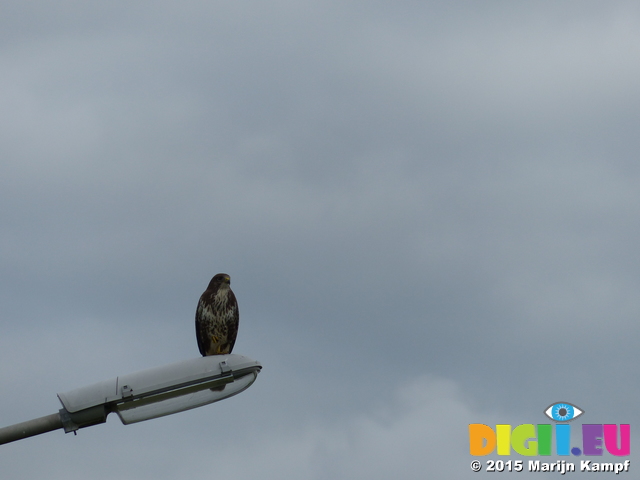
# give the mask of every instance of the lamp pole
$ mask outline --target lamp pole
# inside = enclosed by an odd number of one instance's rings
[[[116,412],[124,425],[163,416],[203,406],[238,394],[253,384],[262,367],[259,362],[240,355],[229,354],[196,358],[119,377],[58,395],[63,407],[59,412],[9,426],[0,429],[0,445],[62,428],[67,433],[104,422],[109,413]]]
[[[61,417],[59,413],[52,414],[9,426],[0,429],[0,444],[8,443],[44,433],[62,428],[63,428],[63,425]]]

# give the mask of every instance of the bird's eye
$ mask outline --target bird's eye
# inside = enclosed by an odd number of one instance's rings
[[[584,412],[576,406],[572,404],[564,402],[561,402],[550,405],[544,412],[549,418],[557,422],[567,422],[575,419],[579,416],[583,414]]]

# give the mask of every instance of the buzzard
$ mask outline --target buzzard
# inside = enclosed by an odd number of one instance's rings
[[[199,350],[202,356],[225,354],[231,353],[237,336],[239,321],[239,314],[237,302],[234,294],[230,288],[230,278],[228,274],[220,273],[214,276],[199,300],[196,312],[195,321],[196,333]]]

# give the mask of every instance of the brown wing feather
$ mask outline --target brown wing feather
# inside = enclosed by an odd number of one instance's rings
[[[211,339],[207,333],[208,327],[204,320],[203,315],[203,310],[205,305],[204,298],[206,292],[201,297],[199,301],[196,313],[195,324],[197,341],[199,350],[201,355],[205,356],[211,345]]]
[[[229,353],[231,353],[235,344],[237,336],[239,324],[239,311],[237,301],[235,295],[230,289],[227,302],[227,310],[233,310],[232,314],[228,317],[227,326],[228,330],[227,337],[227,341],[229,345]]]

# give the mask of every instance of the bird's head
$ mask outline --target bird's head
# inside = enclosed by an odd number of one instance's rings
[[[207,289],[209,290],[222,287],[227,289],[230,285],[230,275],[223,273],[219,273],[214,276],[211,280]]]

